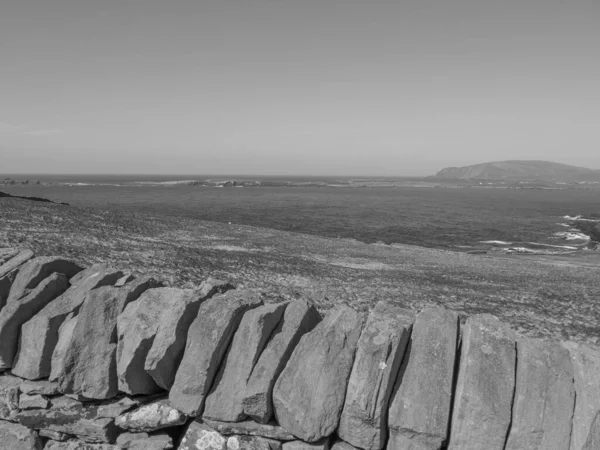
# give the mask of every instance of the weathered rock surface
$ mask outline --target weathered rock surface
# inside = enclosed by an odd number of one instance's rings
[[[109,444],[92,444],[73,440],[61,442],[51,440],[46,443],[43,450],[121,450],[121,448],[117,446]]]
[[[60,273],[64,275],[69,279],[81,271],[83,269],[73,262],[59,257],[49,256],[43,256],[31,259],[21,266],[17,275],[12,285],[7,302],[14,301],[26,295],[32,290],[36,288],[40,282],[55,273]]]
[[[42,443],[35,431],[20,425],[7,422],[0,422],[0,449],[7,450],[42,450]]]
[[[17,350],[21,326],[35,315],[46,305],[67,289],[69,284],[65,275],[58,273],[54,273],[42,281],[32,290],[26,295],[17,300],[11,301],[0,311],[0,371],[12,367]]]
[[[380,301],[370,313],[359,340],[354,363],[348,383],[345,402],[340,419],[337,433],[340,438],[358,447],[369,450],[378,450],[384,447],[387,434],[387,418],[389,401],[410,337],[415,314]]]
[[[512,416],[512,423],[505,450],[563,450],[569,448],[573,413],[575,402],[575,391],[573,379],[573,369],[569,351],[562,346],[535,339],[528,339],[517,342],[517,361],[516,384]]]
[[[21,381],[19,378],[8,375],[0,375],[0,419],[10,419],[11,415],[19,410],[19,386]]]
[[[48,408],[49,404],[48,400],[42,396],[38,394],[31,395],[22,393],[19,398],[19,410],[34,409],[44,409]]]
[[[261,305],[262,301],[256,294],[249,291],[240,291],[234,290],[208,300],[201,304],[198,314],[189,329],[185,351],[169,396],[171,404],[189,416],[200,416],[204,408],[205,398],[209,391],[232,338],[245,312]]]
[[[34,257],[34,252],[28,249],[26,249],[19,252],[15,255],[10,258],[6,259],[0,266],[0,278],[1,278],[14,271],[22,265],[29,260]]]
[[[79,313],[72,337],[64,359],[64,366],[59,377],[59,387],[61,392],[79,394],[87,398],[98,399],[108,399],[117,395],[118,389],[116,366],[116,329],[117,317],[129,303],[135,300],[146,290],[159,285],[152,277],[142,277],[120,288],[110,287],[101,287],[93,290],[88,293]]]
[[[600,425],[596,419],[600,411],[600,350],[589,346],[572,342],[569,342],[564,345],[570,352],[574,375],[574,382],[576,394],[576,398],[571,436],[570,450],[580,450],[584,449],[589,436],[592,435],[592,441],[595,433],[600,433],[600,430],[594,428]]]
[[[281,442],[274,440],[261,437],[242,435],[235,435],[227,437],[227,450],[281,450],[282,446]]]
[[[244,398],[246,384],[259,357],[267,342],[283,316],[287,303],[264,305],[247,312],[243,317],[233,338],[232,343],[211,391],[206,399],[204,417],[216,420],[235,422],[241,420],[245,417],[242,402]]]
[[[63,370],[67,351],[70,346],[77,321],[77,317],[73,312],[67,316],[59,328],[58,335],[58,339],[51,357],[51,370],[49,378],[50,381],[54,381],[58,380],[60,374]]]
[[[600,448],[600,412],[598,412],[592,422],[588,436],[582,450],[596,450]]]
[[[450,414],[455,364],[458,340],[459,323],[457,314],[443,308],[425,308],[417,315],[412,334],[410,346],[401,371],[398,377],[399,387],[391,403],[389,415],[390,441],[391,448],[414,450],[439,450],[446,441]]]
[[[516,348],[516,334],[495,317],[487,314],[469,317],[464,325],[461,358],[455,395],[449,450],[503,450],[511,418],[512,402],[515,384]]]
[[[179,446],[178,450],[227,450],[227,440],[218,432],[209,426],[197,420],[193,420],[188,426]]]
[[[133,440],[125,448],[128,450],[166,450],[173,449],[173,439],[167,434],[162,433],[149,436],[145,438],[141,438]]]
[[[91,290],[103,286],[112,285],[123,273],[117,270],[96,265],[81,272],[77,275],[77,284],[73,284],[62,295],[46,306],[34,317],[23,325],[21,331],[21,349],[12,372],[21,377],[32,380],[49,377],[51,371],[51,364],[52,354],[57,344],[59,337],[59,330],[67,315],[78,311],[86,296]]]
[[[119,416],[115,419],[116,425],[123,429],[135,432],[150,432],[165,428],[182,425],[187,421],[187,417],[182,413],[169,405],[167,399],[152,402],[139,407],[135,410]]]
[[[303,299],[298,299],[288,305],[278,326],[253,369],[247,384],[245,393],[242,401],[244,413],[256,421],[262,423],[268,423],[273,416],[272,395],[273,388],[277,378],[285,366],[294,349],[302,336],[313,329],[322,319],[313,304]]]
[[[297,438],[282,427],[275,424],[261,424],[250,420],[236,423],[216,421],[205,418],[204,422],[211,427],[223,435],[243,435],[263,437],[280,441],[291,441]]]
[[[40,437],[55,441],[68,441],[70,436],[64,433],[59,432],[50,430],[44,430],[39,430],[38,434]]]
[[[55,395],[59,393],[58,388],[58,384],[47,380],[42,380],[38,381],[25,381],[20,384],[20,391],[25,394],[34,395],[38,394],[41,395],[50,396]]]
[[[217,294],[221,294],[235,288],[230,284],[219,280],[209,279],[201,284],[198,290],[193,291],[185,290],[178,290],[176,295],[169,297],[159,323],[155,338],[146,357],[144,370],[153,378],[157,385],[164,389],[169,390],[172,386],[185,349],[188,331],[192,323],[197,316],[199,307],[203,302]]]
[[[15,248],[9,247],[2,247],[4,248],[0,248],[0,267],[6,262],[15,256],[19,253],[19,250]]]
[[[323,439],[319,441],[312,443],[308,443],[303,441],[297,440],[295,441],[285,442],[282,447],[283,450],[329,450],[330,446],[330,439]]]
[[[357,448],[346,442],[342,440],[339,439],[334,442],[335,443],[331,446],[331,450],[356,450]]]
[[[24,426],[37,430],[47,430],[72,435],[83,441],[90,443],[114,443],[119,432],[114,423],[114,418],[119,415],[136,406],[136,402],[129,399],[113,400],[93,405],[84,405],[80,402],[63,397],[59,397],[51,402],[52,406],[48,410],[40,409],[24,410],[12,415],[12,419]]]
[[[344,305],[333,308],[327,315],[311,332],[304,335],[295,349],[275,385],[273,393],[274,412],[279,424],[304,441],[315,442],[330,435],[337,427],[345,398],[348,379],[352,368],[358,340],[361,333],[364,318],[350,307]]]
[[[4,254],[5,258],[0,261],[0,310],[4,307],[8,299],[11,287],[18,273],[19,269],[23,264],[34,256],[34,253],[30,250],[25,250],[20,252],[12,250]]]

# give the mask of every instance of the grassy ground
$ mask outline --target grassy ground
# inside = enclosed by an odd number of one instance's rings
[[[80,263],[108,262],[133,272],[150,273],[174,286],[189,287],[210,276],[229,279],[238,285],[261,290],[267,302],[302,296],[312,298],[322,311],[342,301],[364,311],[378,300],[393,302],[415,310],[427,305],[443,305],[465,315],[488,312],[501,317],[524,335],[593,342],[600,336],[600,262],[597,253],[581,258],[552,258],[513,256],[473,255],[411,246],[366,244],[346,239],[331,239],[260,228],[130,212],[121,212],[44,203],[0,197],[0,247],[13,246],[30,247],[38,253],[68,256]]]

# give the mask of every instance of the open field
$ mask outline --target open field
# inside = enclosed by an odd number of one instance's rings
[[[193,285],[210,276],[230,279],[238,285],[260,289],[269,302],[297,296],[311,297],[323,311],[341,301],[360,309],[365,309],[378,300],[386,300],[414,310],[432,304],[444,305],[465,315],[487,312],[500,316],[525,335],[593,342],[600,336],[600,263],[597,252],[588,256],[555,258],[485,255],[475,255],[404,245],[367,244],[348,239],[333,239],[262,228],[203,221],[187,218],[43,203],[0,197],[0,246],[20,246],[33,248],[38,254],[55,254],[68,256],[83,264],[109,261],[115,265],[133,271],[151,273],[171,284],[184,287]]]

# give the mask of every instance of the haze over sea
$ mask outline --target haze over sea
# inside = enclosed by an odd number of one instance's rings
[[[3,175],[2,178],[39,180],[42,184],[21,184],[0,186],[0,190],[16,195],[45,197],[51,200],[86,207],[113,208],[157,214],[264,227],[323,236],[353,239],[368,243],[407,244],[461,251],[495,248],[511,249],[515,252],[568,252],[586,249],[590,239],[572,226],[578,216],[599,222],[598,189],[500,189],[437,187],[427,178],[259,177],[193,175],[189,176],[151,175],[54,175]],[[219,187],[189,185],[183,180],[260,180],[269,186]],[[381,187],[390,182],[398,187]],[[367,182],[373,187],[361,187]]]

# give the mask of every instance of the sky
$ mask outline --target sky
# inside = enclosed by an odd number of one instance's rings
[[[600,0],[569,0],[242,0],[3,0],[0,6],[0,173],[103,173],[421,176],[431,174],[444,167],[510,159],[541,159],[600,169]]]

